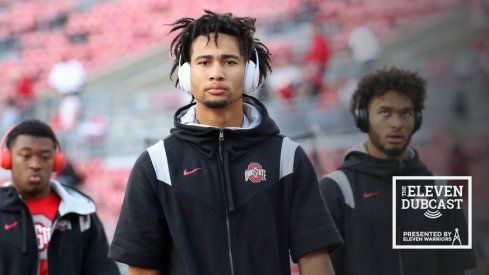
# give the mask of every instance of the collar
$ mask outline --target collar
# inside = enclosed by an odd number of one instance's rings
[[[53,192],[57,193],[61,199],[60,204],[58,209],[60,216],[70,213],[75,213],[81,215],[86,215],[91,214],[96,212],[96,207],[94,202],[88,197],[84,195],[75,189],[67,188],[57,181],[52,179],[51,178],[50,184],[52,188]],[[15,188],[12,182],[6,182],[3,186],[8,187]],[[17,192],[18,195],[21,199],[21,195]]]
[[[68,213],[76,213],[81,215],[85,215],[95,213],[96,207],[94,203],[90,198],[75,190],[66,188],[57,181],[55,180],[51,180],[51,186],[54,192],[56,192],[61,198],[59,209],[58,209],[60,216],[62,216]]]
[[[254,128],[260,124],[262,120],[262,117],[257,107],[243,101],[243,108],[244,112],[243,125],[240,127],[225,127],[225,129],[249,129]],[[180,119],[181,124],[203,127],[216,127],[212,126],[203,124],[199,124],[196,119],[196,108],[193,104],[187,111]]]

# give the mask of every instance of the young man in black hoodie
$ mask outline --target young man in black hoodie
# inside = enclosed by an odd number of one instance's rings
[[[53,171],[58,172],[63,168],[63,159],[56,136],[48,125],[38,120],[27,120],[20,123],[7,133],[2,141],[2,149],[0,157],[1,168],[11,170],[11,181],[0,188],[0,274],[45,275],[79,275],[83,274],[112,275],[120,274],[115,262],[107,257],[109,247],[102,223],[97,216],[94,202],[90,198],[71,187],[63,185],[51,178]]]
[[[409,146],[412,135],[419,129],[426,95],[426,82],[416,73],[394,67],[374,71],[361,79],[352,97],[351,108],[357,127],[368,134],[367,141],[356,146],[347,153],[343,165],[337,170],[323,177],[320,183],[321,191],[335,222],[345,241],[344,246],[332,255],[334,268],[337,275],[424,275],[463,274],[463,270],[474,267],[475,260],[471,250],[434,249],[392,249],[393,218],[392,213],[392,176],[431,176],[432,174],[420,160],[416,151]],[[431,221],[419,216],[399,217],[403,227],[420,230],[425,226],[440,229],[448,225],[440,224],[442,219]],[[463,214],[451,216],[458,223],[464,224]]]
[[[174,22],[172,31],[180,31],[172,42],[171,49],[175,59],[171,74],[178,70],[178,82],[181,89],[191,94],[195,101],[179,109],[175,115],[173,128],[170,135],[149,148],[139,157],[131,172],[121,213],[110,250],[110,257],[129,265],[128,274],[186,274],[190,275],[213,274],[257,275],[290,274],[290,257],[299,264],[301,274],[333,274],[329,254],[343,242],[321,197],[315,174],[310,162],[302,148],[281,134],[262,103],[244,93],[254,91],[270,71],[269,50],[255,36],[255,19],[205,11],[204,15],[197,19],[183,18]]]

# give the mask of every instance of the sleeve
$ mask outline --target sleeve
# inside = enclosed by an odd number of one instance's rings
[[[342,192],[337,183],[332,179],[327,177],[323,177],[319,183],[320,190],[323,197],[326,203],[331,214],[335,224],[339,231],[345,243],[347,242],[345,231],[345,220],[344,216],[345,202]],[[331,259],[336,273],[341,274],[343,273],[342,264],[342,259],[344,258],[345,248],[341,248],[331,254]]]
[[[131,266],[154,269],[158,269],[162,267],[164,258],[164,251],[168,251],[169,243],[169,231],[159,198],[156,181],[156,175],[148,153],[146,150],[137,160],[130,174],[120,215],[109,252],[109,257],[117,261],[122,262]]]
[[[292,175],[294,190],[290,222],[291,238],[291,256],[293,261],[296,262],[304,255],[315,250],[326,249],[331,253],[342,245],[343,241],[339,233],[334,224],[328,209],[320,193],[315,171],[303,149],[298,147],[295,154],[294,163],[294,171]]]
[[[344,211],[345,201],[342,193],[339,187],[336,182],[332,178],[324,177],[319,181],[319,185],[322,196],[325,201],[330,212],[334,222],[340,233],[344,236],[343,232],[344,230]]]
[[[87,237],[88,241],[86,245],[86,249],[84,255],[82,271],[83,274],[118,275],[120,274],[119,270],[115,262],[107,257],[109,247],[107,239],[103,225],[100,220],[96,214],[89,215],[91,224],[90,228],[88,232],[89,236]]]

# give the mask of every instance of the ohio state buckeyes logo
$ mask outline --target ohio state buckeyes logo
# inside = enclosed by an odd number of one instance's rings
[[[32,216],[34,223],[34,227],[37,238],[37,241],[39,253],[39,258],[42,260],[47,260],[47,250],[48,246],[51,236],[51,229],[52,223],[50,219],[45,216],[41,214],[37,214],[39,215],[34,215]]]
[[[255,162],[253,162],[248,165],[248,169],[246,170],[245,171],[245,183],[249,180],[254,183],[258,183],[266,180],[266,170],[264,170],[260,164]]]

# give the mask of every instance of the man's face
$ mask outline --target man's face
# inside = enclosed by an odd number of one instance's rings
[[[413,102],[409,97],[402,95],[396,91],[390,90],[380,96],[372,98],[368,106],[369,122],[369,139],[367,145],[369,154],[382,159],[403,159],[408,157],[406,149],[410,142],[414,127],[414,116],[415,114]]]
[[[13,142],[11,147],[12,159],[12,166],[11,171],[13,184],[24,198],[41,198],[50,195],[50,180],[53,169],[55,148],[53,141],[49,138],[45,137],[38,137],[27,135],[19,135]]]
[[[217,47],[214,41],[214,35],[211,35],[209,42],[206,36],[199,36],[193,42],[191,50],[191,86],[192,93],[197,103],[211,109],[224,108],[231,106],[238,106],[241,108],[241,102],[244,86],[244,74],[245,62],[243,57],[240,52],[237,37],[219,33],[217,43]]]

